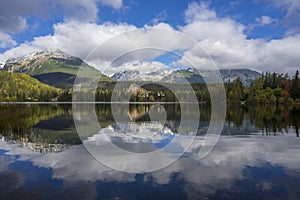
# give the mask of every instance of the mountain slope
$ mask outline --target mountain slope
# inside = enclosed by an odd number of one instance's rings
[[[142,73],[138,71],[124,71],[113,74],[112,79],[119,81],[155,81],[159,82],[180,83],[186,83],[186,81],[193,83],[203,83],[205,77],[203,77],[194,69],[188,68],[190,69],[184,69],[178,70],[180,69],[169,70],[171,69],[164,70],[160,70],[156,72],[152,72]],[[249,85],[256,79],[262,75],[255,71],[248,69],[221,69],[219,72],[224,82],[230,82],[234,80],[238,77],[240,77],[244,85]],[[214,72],[211,71],[205,70],[203,74],[208,77],[211,75],[209,74]]]
[[[59,72],[71,74],[76,74],[80,67],[82,66],[85,71],[86,75],[91,75],[98,71],[94,68],[90,66],[83,61],[79,58],[69,55],[59,50],[55,51],[50,51],[46,50],[44,51],[36,52],[17,58],[12,58],[7,60],[4,66],[3,70],[11,71],[16,72],[25,73],[32,76],[32,75],[47,74],[45,73]]]
[[[76,77],[76,75],[66,73],[58,72],[54,72],[52,73],[42,74],[31,76],[34,78],[48,85],[54,86],[54,87],[66,89],[64,88],[72,88]]]
[[[220,73],[224,82],[231,82],[238,78],[239,76],[242,81],[244,85],[248,86],[252,84],[254,80],[262,76],[261,75],[259,72],[249,69],[222,69],[221,68]]]
[[[107,81],[113,81],[106,76],[101,74],[101,72],[97,70],[93,67],[89,65],[79,58],[69,55],[59,50],[55,51],[50,51],[46,50],[44,51],[36,52],[17,58],[12,58],[7,60],[2,70],[27,74],[37,79],[42,82],[56,87],[63,88],[63,89],[72,87],[77,74],[79,69],[82,78],[94,78],[100,76]]]
[[[44,84],[26,74],[6,72],[4,71],[0,71],[0,101],[53,101],[58,98],[59,94],[63,91],[54,87]]]

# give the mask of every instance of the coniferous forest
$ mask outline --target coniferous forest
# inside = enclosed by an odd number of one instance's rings
[[[37,101],[46,102],[57,101],[59,96],[61,95],[62,90],[42,83],[26,74],[1,71],[0,74],[0,101],[5,102],[16,102],[14,101],[22,102],[27,101],[31,102]]]
[[[240,79],[238,77],[233,83],[227,84],[227,97],[229,102],[234,102],[243,101],[249,103],[286,103],[290,104],[295,103],[300,103],[300,88],[299,71],[297,70],[294,76],[290,79],[286,73],[286,75],[282,74],[267,72],[262,74],[262,76],[256,80],[254,82],[250,87],[244,87]]]
[[[238,78],[232,82],[224,84],[226,89],[227,101],[230,103],[246,103],[251,104],[256,103],[287,104],[300,103],[300,86],[299,73],[298,69],[292,77],[282,74],[268,72],[264,73],[249,86],[244,86],[240,78]],[[42,83],[28,75],[20,73],[16,73],[1,71],[0,74],[0,102],[54,102],[58,101],[65,102],[71,102],[73,93],[72,89],[59,89]],[[178,100],[172,91],[158,84],[147,83],[142,86],[143,89],[132,93],[130,101],[135,102],[177,102]],[[95,92],[95,101],[100,102],[110,102],[112,93],[113,93],[120,99],[129,92],[126,90],[113,91],[116,82],[100,82]],[[206,84],[202,83],[190,83],[199,102],[210,102],[210,96]],[[182,94],[184,101],[189,101],[190,92],[185,91],[182,84],[176,84],[175,87],[178,93]]]

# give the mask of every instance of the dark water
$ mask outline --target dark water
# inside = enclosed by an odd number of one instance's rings
[[[234,105],[228,106],[224,128],[217,143],[211,152],[205,158],[199,159],[198,154],[201,142],[207,131],[210,122],[211,112],[210,105],[199,105],[201,113],[196,139],[199,143],[195,143],[174,163],[157,171],[144,173],[130,173],[114,170],[100,163],[87,150],[85,145],[89,142],[104,143],[109,140],[119,147],[131,152],[142,153],[152,152],[166,145],[175,135],[179,135],[183,142],[189,136],[184,133],[189,127],[180,128],[181,114],[179,105],[164,105],[167,119],[163,124],[164,133],[156,134],[161,128],[159,124],[150,121],[149,111],[152,105],[131,105],[129,111],[125,113],[122,109],[114,113],[119,116],[126,115],[129,120],[124,122],[127,129],[134,130],[135,135],[125,134],[115,122],[112,114],[110,105],[98,105],[95,110],[98,122],[101,127],[101,131],[90,134],[88,123],[81,126],[86,131],[86,135],[78,135],[75,128],[72,109],[72,105],[56,105],[0,105],[0,112],[0,179],[0,199],[300,199],[300,141],[299,137],[300,117],[300,106],[276,106],[272,105],[260,106],[240,106]],[[124,164],[124,170],[131,166],[131,160],[121,154],[118,159]],[[74,117],[79,121],[84,116],[74,113]],[[180,144],[174,147],[172,151],[181,148]],[[185,112],[193,113],[193,109]]]

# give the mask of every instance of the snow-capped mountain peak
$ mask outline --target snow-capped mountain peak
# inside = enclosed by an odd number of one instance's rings
[[[200,74],[195,69],[191,68],[185,69],[162,69],[158,71],[147,72],[131,71],[128,70],[119,72],[112,75],[111,78],[112,78],[118,81],[144,81],[161,82],[182,83],[186,83],[186,81],[193,82],[204,82],[203,76],[209,76],[210,72],[209,70],[205,70]],[[220,69],[219,72],[224,82],[230,82],[234,81],[238,77],[240,77],[244,85],[249,85],[256,79],[262,75],[258,72],[250,69]]]
[[[65,53],[60,50],[45,50],[41,51],[35,51],[33,52],[20,57],[14,58],[10,58],[5,62],[8,63],[14,63],[27,61],[39,59],[46,58],[61,59],[70,60],[74,59],[78,59],[78,58],[71,56]]]
[[[146,72],[142,72],[135,70],[130,71],[128,70],[123,71],[115,73],[110,77],[112,78],[119,81],[129,81],[127,80],[136,81],[160,81],[171,74],[174,70],[160,69],[162,70]]]

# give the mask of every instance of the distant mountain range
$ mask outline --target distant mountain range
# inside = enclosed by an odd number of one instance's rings
[[[203,70],[201,75],[194,69],[188,68],[190,69],[165,69],[153,72],[142,73],[138,71],[124,71],[113,74],[111,78],[118,81],[143,81],[160,82],[179,83],[183,83],[187,81],[193,83],[204,82],[204,76],[209,77],[213,71]],[[219,71],[222,78],[224,82],[229,82],[233,81],[238,77],[240,77],[244,85],[249,85],[256,79],[262,75],[258,72],[253,70],[247,69],[221,69]]]
[[[21,57],[8,59],[5,63],[1,63],[2,70],[20,73],[24,73],[33,77],[46,84],[63,89],[72,87],[78,71],[81,68],[83,76],[87,78],[95,76],[95,74],[101,74],[101,72],[86,63],[81,59],[77,57],[71,56],[59,50],[54,51],[44,50],[46,51],[33,52]],[[137,71],[122,71],[114,74],[110,77],[103,75],[104,79],[101,80],[112,81],[141,81],[164,82],[175,83],[194,82],[192,83],[204,82],[204,79],[211,76],[212,71],[205,70],[202,75],[206,77],[203,77],[197,73],[195,69],[165,69],[144,73]],[[262,75],[256,71],[248,69],[221,69],[220,72],[222,79],[226,82],[232,81],[239,77],[245,85],[249,85],[256,79]]]

